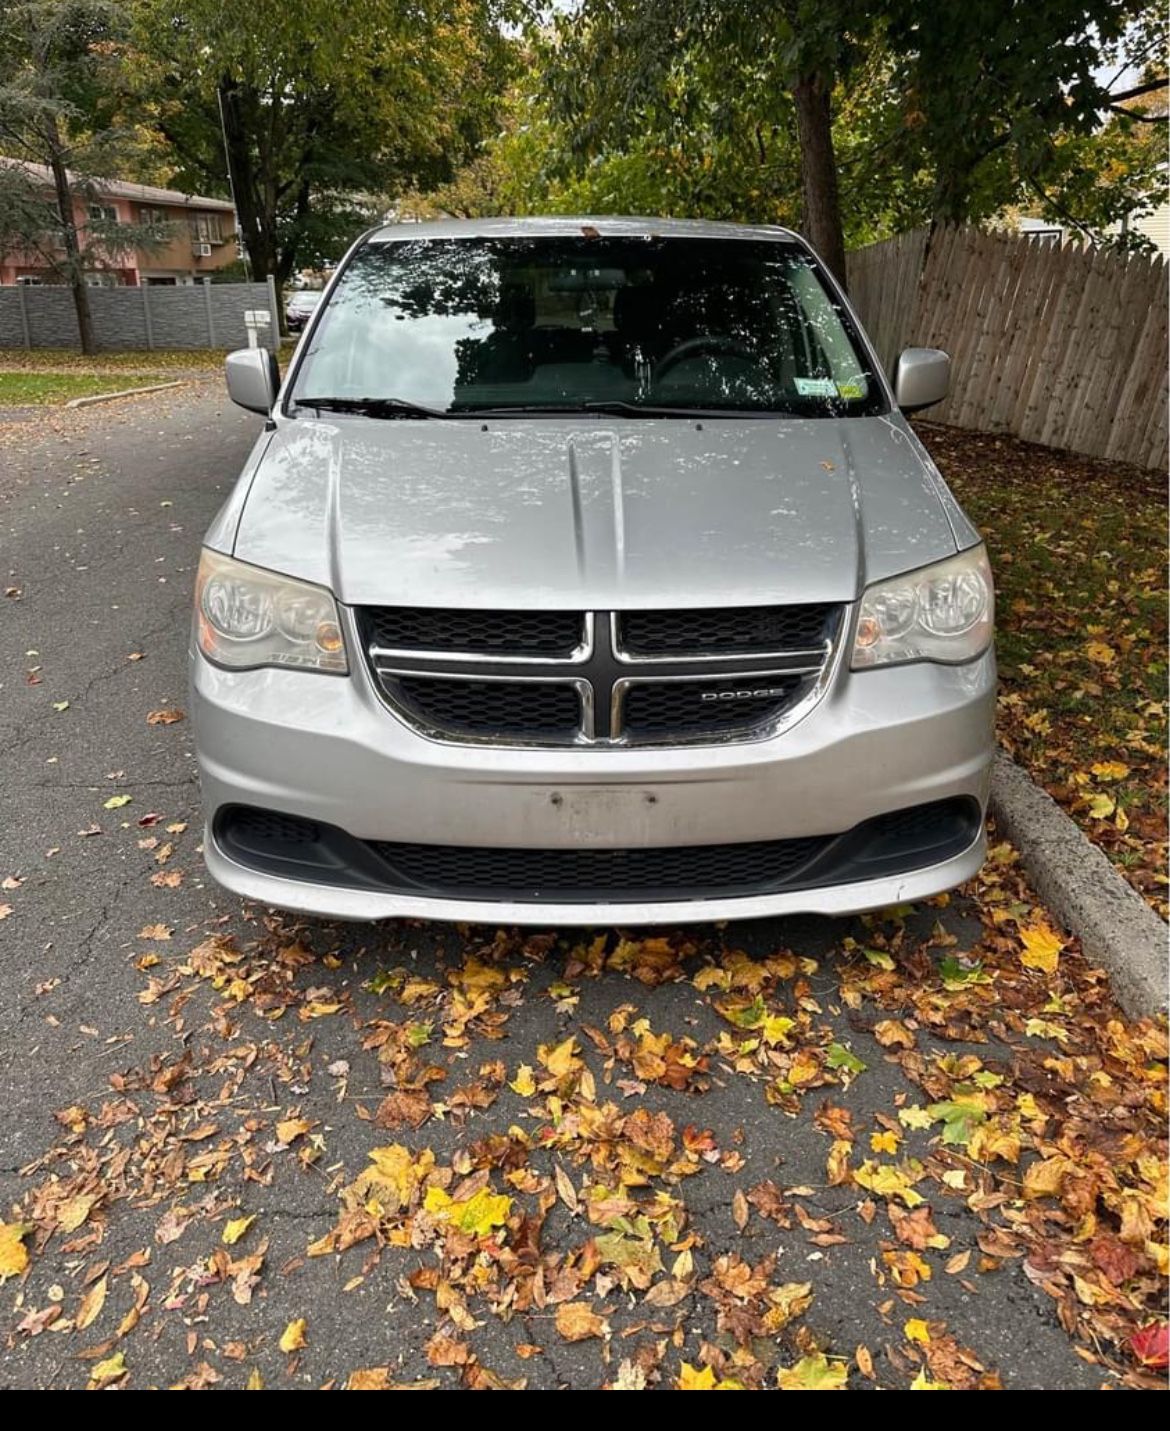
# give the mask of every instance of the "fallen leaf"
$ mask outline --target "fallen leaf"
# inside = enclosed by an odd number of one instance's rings
[[[1040,922],[1020,929],[1019,936],[1024,949],[1019,959],[1023,967],[1051,973],[1057,969],[1064,940],[1046,923]]]
[[[25,1271],[29,1264],[29,1256],[23,1240],[33,1229],[31,1223],[0,1223],[0,1285],[10,1277],[19,1275]]]
[[[841,1360],[830,1361],[823,1353],[818,1352],[804,1357],[793,1367],[779,1369],[778,1380],[781,1389],[814,1390],[833,1390],[846,1389],[848,1374],[847,1364]]]
[[[104,1306],[108,1290],[108,1277],[102,1276],[86,1293],[82,1299],[76,1321],[77,1330],[85,1330],[98,1318]]]
[[[281,1336],[279,1342],[280,1351],[288,1354],[303,1348],[307,1345],[307,1319],[301,1318],[289,1322]]]
[[[603,1318],[594,1313],[589,1303],[579,1301],[563,1303],[556,1309],[555,1324],[558,1332],[566,1341],[575,1342],[595,1337],[599,1338],[607,1336],[610,1328]]]
[[[90,1379],[90,1386],[96,1388],[105,1386],[127,1374],[128,1370],[123,1352],[119,1351],[110,1357],[95,1364],[91,1370]]]
[[[1170,1328],[1166,1322],[1150,1324],[1137,1332],[1130,1338],[1129,1346],[1135,1357],[1141,1365],[1154,1370],[1165,1370],[1170,1363]]]

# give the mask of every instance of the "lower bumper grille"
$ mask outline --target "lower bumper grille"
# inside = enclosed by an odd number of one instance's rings
[[[380,844],[373,847],[399,878],[415,888],[443,890],[470,897],[567,899],[656,897],[687,898],[715,891],[751,890],[782,882],[825,847],[824,837],[714,846],[550,850],[436,846],[412,844]]]
[[[877,816],[842,834],[733,844],[605,849],[550,849],[458,846],[399,842],[365,842],[331,825],[248,807],[228,806],[217,813],[213,835],[225,854],[246,867],[284,878],[433,898],[487,901],[586,903],[711,899],[766,894],[844,884],[922,869],[962,854],[978,836],[983,814],[975,799],[959,797]]]

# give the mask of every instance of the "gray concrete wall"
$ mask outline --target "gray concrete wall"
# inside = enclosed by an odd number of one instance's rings
[[[244,319],[245,311],[268,311],[271,322],[257,331],[259,343],[277,349],[279,344],[274,284],[258,283],[92,288],[89,293],[98,347],[102,350],[232,348],[247,346],[249,334]],[[77,325],[71,293],[65,286],[0,286],[0,348],[78,348]]]

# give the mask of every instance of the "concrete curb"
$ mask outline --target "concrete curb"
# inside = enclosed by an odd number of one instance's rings
[[[183,386],[183,381],[175,380],[163,383],[80,397],[67,401],[65,407],[69,409],[76,409],[112,401],[126,397],[151,393]]]
[[[1079,939],[1087,959],[1109,971],[1115,997],[1130,1016],[1152,1015],[1166,1008],[1170,930],[1062,809],[1022,768],[1000,751],[993,774],[990,807],[1001,834],[1018,850],[1038,895],[1065,927]]]

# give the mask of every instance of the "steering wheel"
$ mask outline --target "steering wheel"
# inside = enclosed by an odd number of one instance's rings
[[[723,354],[740,357],[757,362],[759,357],[747,343],[729,334],[712,333],[696,335],[679,343],[662,357],[653,370],[652,381],[657,382],[669,371],[680,363],[700,354]]]

